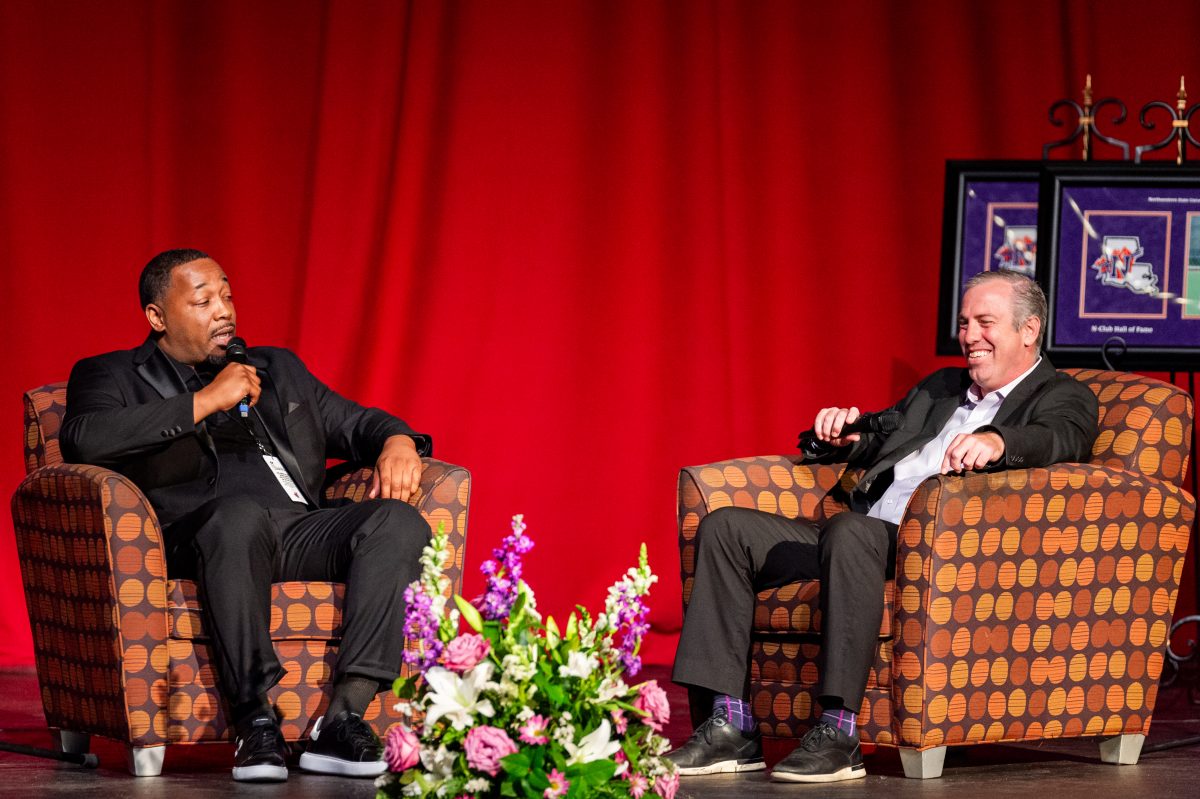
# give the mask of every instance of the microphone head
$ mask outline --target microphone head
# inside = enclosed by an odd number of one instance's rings
[[[246,342],[240,337],[232,337],[226,348],[226,358],[228,362],[240,363],[244,364],[247,363],[247,353]]]
[[[903,415],[901,411],[892,410],[890,411],[885,411],[875,415],[872,426],[875,432],[885,435],[889,435],[893,433],[901,427],[903,422]]]

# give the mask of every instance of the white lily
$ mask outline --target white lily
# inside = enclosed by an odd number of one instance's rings
[[[629,687],[618,677],[610,677],[605,678],[601,683],[598,689],[597,696],[593,701],[594,704],[608,702],[614,699],[624,696],[629,693]]]
[[[582,651],[574,650],[568,654],[568,663],[558,667],[559,674],[564,677],[576,677],[585,680],[598,666],[598,660],[593,655],[585,655]]]
[[[430,690],[424,725],[430,727],[443,716],[449,720],[454,728],[460,730],[470,727],[476,714],[490,717],[494,716],[494,709],[489,699],[478,698],[493,675],[493,664],[486,660],[479,663],[460,678],[456,673],[440,667],[435,667],[426,672],[425,678]]]
[[[427,771],[429,776],[438,781],[449,779],[452,775],[455,757],[444,745],[440,745],[436,750],[428,749],[422,749],[420,756],[423,765]],[[418,772],[418,780],[422,777]]]
[[[567,760],[568,765],[578,764],[608,759],[614,755],[620,748],[620,744],[610,739],[611,727],[609,721],[606,719],[601,721],[597,729],[582,738],[578,744],[568,742],[564,745],[570,755]]]

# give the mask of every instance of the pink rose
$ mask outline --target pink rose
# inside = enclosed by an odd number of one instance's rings
[[[384,755],[389,769],[393,772],[401,772],[413,767],[419,762],[420,742],[416,735],[406,727],[400,724],[396,724],[388,729],[385,738],[385,748]]]
[[[642,720],[656,732],[660,732],[665,724],[669,721],[670,713],[669,703],[666,692],[658,686],[656,680],[650,680],[638,686],[638,696],[633,703],[634,707],[645,714]]]
[[[673,799],[679,786],[679,774],[675,772],[669,775],[663,775],[656,778],[654,785],[654,792],[664,799]]]
[[[470,729],[467,733],[464,746],[468,765],[473,769],[495,776],[500,769],[500,760],[507,755],[517,752],[518,748],[503,730],[495,727],[482,725]]]
[[[444,655],[444,662],[446,668],[457,673],[462,674],[474,667],[487,655],[490,648],[490,642],[481,635],[477,634],[462,634],[445,646]]]

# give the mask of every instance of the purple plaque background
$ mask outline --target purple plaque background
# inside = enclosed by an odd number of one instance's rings
[[[1145,254],[1139,260],[1151,263],[1158,278],[1158,292],[1182,293],[1186,254],[1185,245],[1187,211],[1200,210],[1200,187],[1071,187],[1062,188],[1061,210],[1054,308],[1054,346],[1100,346],[1112,336],[1120,336],[1132,347],[1195,348],[1200,345],[1200,319],[1184,320],[1181,306],[1168,299],[1103,285],[1090,267],[1101,254],[1100,246],[1105,235],[1138,235]],[[1089,212],[1088,219],[1097,237],[1086,236],[1083,215]],[[1170,214],[1169,262],[1167,258],[1166,219],[1162,214]],[[1084,298],[1083,311],[1091,318],[1081,318],[1081,284]],[[1133,215],[1127,212],[1152,212],[1154,216]],[[1095,211],[1113,211],[1115,215],[1097,215]],[[1143,318],[1126,317],[1141,314]]]
[[[957,296],[961,296],[962,289],[967,280],[986,269],[996,269],[995,251],[1004,243],[1004,229],[992,224],[990,248],[988,244],[988,229],[991,222],[988,218],[988,208],[991,203],[1004,202],[1027,203],[1029,208],[1005,208],[999,213],[1009,225],[1037,225],[1038,184],[1036,180],[1028,181],[997,182],[989,181],[967,181],[963,212],[963,231],[960,258],[961,271],[959,277]]]

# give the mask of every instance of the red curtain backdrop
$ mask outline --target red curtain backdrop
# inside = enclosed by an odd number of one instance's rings
[[[327,382],[349,396],[393,410],[436,439],[436,454],[474,472],[467,594],[481,590],[476,568],[507,531],[509,515],[524,512],[537,543],[525,570],[545,611],[564,616],[576,601],[595,608],[645,540],[660,581],[654,592],[649,658],[669,662],[681,614],[673,496],[678,467],[735,456],[791,451],[797,434],[824,404],[886,405],[922,374],[955,360],[933,356],[944,159],[1039,157],[1042,142],[1062,136],[1044,116],[1053,99],[1077,96],[1090,70],[1099,96],[1116,95],[1135,108],[1152,99],[1173,100],[1180,74],[1192,75],[1200,99],[1200,5],[1150,0],[979,2],[761,2],[753,0],[476,0],[472,2],[132,1],[7,0],[0,4],[0,270],[7,347],[0,376],[0,481],[6,497],[21,479],[20,392],[65,377],[78,357],[139,344],[147,328],[134,297],[138,270],[155,251],[180,245],[207,249],[231,275],[243,334],[251,343],[290,346]],[[0,523],[0,664],[32,660],[9,516]]]

